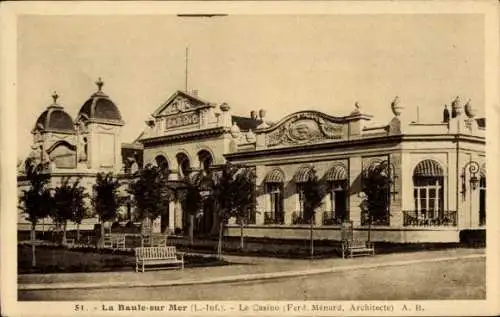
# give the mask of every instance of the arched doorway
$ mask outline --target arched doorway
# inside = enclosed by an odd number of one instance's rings
[[[186,154],[181,152],[176,155],[176,159],[178,164],[178,174],[180,180],[186,180],[189,175],[191,169],[190,164],[190,159]],[[180,203],[182,211],[182,229],[185,234],[188,234],[189,226],[189,215],[187,211],[188,210],[187,205],[189,202],[185,199],[181,199]]]
[[[264,224],[285,224],[284,213],[284,186],[285,176],[283,171],[279,168],[275,168],[268,173],[265,178],[263,183],[266,197],[266,206],[264,214]]]
[[[162,211],[161,216],[160,224],[161,232],[165,232],[169,224],[169,218],[170,208],[169,204],[166,204],[166,205]],[[168,161],[165,156],[161,155],[157,155],[155,158],[155,162],[156,164],[165,175],[168,175],[169,171],[169,166]],[[166,177],[164,181],[167,181]]]
[[[195,222],[195,235],[200,236],[205,236],[210,234],[212,230],[214,223],[214,215],[213,202],[210,197],[205,197],[202,208],[202,212],[196,217]],[[197,153],[200,164],[200,168],[203,172],[203,176],[201,180],[200,190],[209,192],[211,186],[210,177],[210,170],[213,164],[213,158],[210,152],[206,150],[202,150]]]
[[[206,173],[208,173],[209,172],[211,167],[213,164],[213,158],[210,152],[206,150],[202,150],[198,152],[198,156],[200,164],[200,169],[201,169]]]
[[[176,155],[176,159],[179,167],[179,171],[178,171],[180,179],[184,179],[184,178],[189,176],[190,169],[191,169],[189,157],[184,153],[179,153]]]
[[[419,225],[441,225],[445,218],[444,211],[444,194],[445,190],[444,185],[444,170],[438,161],[427,159],[418,163],[414,169],[413,174],[413,186],[414,190],[415,214],[416,219],[414,222]]]
[[[158,167],[163,171],[167,172],[169,170],[169,166],[168,161],[165,156],[161,155],[157,155],[155,158],[155,162]]]
[[[328,207],[323,218],[323,225],[341,224],[343,220],[349,220],[348,205],[348,174],[347,169],[344,165],[336,164],[325,173],[324,179],[328,185],[328,194],[329,198],[326,205],[330,207],[329,209]]]

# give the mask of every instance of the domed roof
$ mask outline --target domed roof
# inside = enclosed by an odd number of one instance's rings
[[[53,104],[49,105],[45,111],[39,116],[33,129],[32,134],[36,131],[45,132],[70,133],[75,133],[74,125],[73,120],[69,114],[64,111],[63,107],[57,104],[57,99],[59,97],[55,91],[52,96],[53,100]]]
[[[98,91],[91,96],[83,105],[80,110],[78,114],[78,121],[82,118],[85,120],[94,121],[102,121],[115,124],[122,125],[124,124],[119,110],[112,100],[102,91],[102,87],[104,84],[100,78],[96,83],[98,87]]]

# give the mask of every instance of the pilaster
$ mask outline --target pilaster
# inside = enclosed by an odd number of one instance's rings
[[[361,206],[363,199],[360,195],[362,188],[361,180],[362,166],[362,158],[359,156],[354,156],[349,158],[349,198],[350,218],[354,226],[361,226],[361,212],[362,214]]]
[[[392,177],[394,182],[391,186],[390,191],[391,191],[390,200],[390,226],[399,228],[403,226],[402,204],[402,200],[401,193],[403,184],[402,169],[402,157],[401,153],[393,153],[390,157],[390,161],[393,168],[392,173],[393,173]],[[411,186],[411,181],[407,180],[406,184]]]

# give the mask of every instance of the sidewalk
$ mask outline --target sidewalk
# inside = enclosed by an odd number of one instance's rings
[[[484,249],[451,249],[446,250],[376,255],[372,257],[362,257],[351,259],[342,259],[338,258],[330,259],[305,260],[234,256],[224,256],[224,258],[233,264],[227,266],[196,268],[186,268],[182,270],[161,270],[138,273],[132,270],[128,272],[84,273],[37,274],[18,275],[18,290],[24,290],[102,288],[166,286],[234,282],[239,281],[277,278],[334,272],[348,270],[368,269],[383,266],[408,265],[413,263],[426,262],[447,261],[459,259],[483,258],[485,254]]]

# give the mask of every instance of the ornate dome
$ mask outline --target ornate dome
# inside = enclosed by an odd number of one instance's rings
[[[55,91],[52,96],[53,100],[53,103],[47,107],[47,109],[39,116],[33,129],[31,133],[38,132],[46,132],[69,133],[75,133],[74,124],[73,120],[69,114],[64,111],[63,107],[57,104],[57,99],[59,97]]]
[[[98,87],[98,91],[91,96],[83,105],[80,110],[78,114],[78,120],[101,121],[122,125],[124,124],[122,120],[120,112],[117,107],[114,103],[106,94],[102,92],[103,82],[100,77],[96,83]]]

